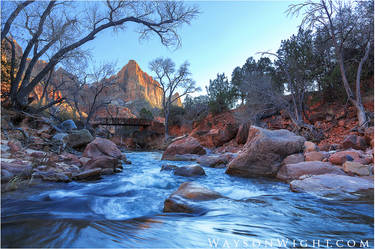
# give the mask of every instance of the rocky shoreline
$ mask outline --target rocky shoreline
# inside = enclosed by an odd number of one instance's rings
[[[161,171],[171,171],[174,175],[185,177],[189,180],[194,180],[194,177],[205,176],[204,167],[219,168],[226,168],[225,174],[242,177],[266,177],[286,182],[290,185],[290,190],[296,192],[338,192],[342,193],[373,192],[373,133],[369,133],[364,137],[351,135],[344,139],[341,149],[324,151],[315,144],[285,129],[271,130],[249,125],[241,125],[237,127],[227,125],[222,129],[209,131],[198,137],[196,132],[173,139],[162,154],[162,160],[173,161],[195,161],[196,165],[178,167],[170,163],[162,166]],[[107,139],[98,137],[94,138],[88,130],[83,129],[79,130],[70,122],[64,122],[58,127],[45,118],[40,117],[22,116],[16,126],[14,123],[16,113],[7,113],[2,117],[1,164],[1,174],[2,192],[10,191],[47,181],[62,182],[96,180],[103,175],[113,174],[122,171],[124,163],[130,163],[116,144]],[[183,183],[178,190],[165,201],[164,212],[182,212],[195,213],[196,202],[209,199],[213,196],[221,198],[220,194],[193,183]]]

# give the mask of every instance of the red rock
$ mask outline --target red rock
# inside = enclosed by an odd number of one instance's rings
[[[343,149],[347,149],[351,148],[355,149],[362,150],[366,149],[367,145],[366,139],[360,136],[354,135],[347,135],[342,143],[342,145]]]
[[[294,164],[288,164],[281,167],[277,175],[277,178],[284,181],[289,181],[293,180],[298,179],[302,176],[307,175],[318,175],[331,173],[332,174],[344,175],[345,174],[339,167],[335,166],[334,167],[331,163],[316,161],[311,161],[309,162],[302,162]]]
[[[8,145],[10,149],[11,153],[15,153],[21,151],[22,149],[22,145],[20,141],[16,140],[10,140],[8,143]]]
[[[309,141],[305,141],[304,146],[304,151],[307,152],[317,151],[318,149],[318,147],[314,143]]]
[[[362,151],[356,150],[345,150],[347,151],[343,151],[337,152],[333,154],[329,157],[329,160],[332,164],[341,165],[347,161],[349,158],[349,162],[352,157],[353,161],[361,163],[365,165],[366,165],[372,162],[372,158],[368,155],[364,154]]]
[[[324,154],[321,152],[315,151],[311,151],[313,152],[308,152],[304,154],[305,157],[305,161],[322,161],[324,158]]]
[[[236,142],[239,144],[245,144],[247,140],[250,126],[251,126],[250,123],[245,123],[240,125],[236,136]]]
[[[365,138],[367,143],[373,148],[374,148],[374,127],[369,127],[365,129]]]
[[[113,169],[114,170],[118,164],[118,159],[112,157],[106,156],[98,156],[88,161],[84,166],[84,170],[86,170],[98,168],[104,169],[105,168]]]
[[[85,149],[83,153],[83,157],[93,158],[103,156],[107,156],[112,157],[117,159],[121,159],[123,156],[121,152],[116,145],[116,144],[111,141],[107,139],[97,137],[95,140],[88,144]]]
[[[175,155],[192,154],[202,155],[207,154],[205,150],[198,141],[198,140],[192,137],[188,137],[174,142],[168,146],[164,153],[163,152],[162,160],[168,160],[173,159]]]
[[[304,160],[304,155],[301,153],[297,153],[299,154],[293,154],[288,156],[283,160],[282,164],[284,165],[289,164],[293,164],[301,162],[305,161]]]
[[[254,126],[250,126],[249,133],[247,142],[242,150],[237,157],[230,162],[226,171],[227,174],[243,176],[243,177],[264,176],[274,176],[278,171],[282,161],[288,155],[300,152],[302,150],[305,140],[302,136],[297,136],[293,133],[287,130],[274,130],[272,131]]]
[[[197,165],[193,165],[191,166],[183,166],[179,167],[174,170],[174,175],[176,175],[188,177],[197,176],[201,176],[205,175],[205,172],[201,166]]]

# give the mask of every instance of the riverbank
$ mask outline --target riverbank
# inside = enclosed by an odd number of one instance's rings
[[[364,197],[347,194],[325,197],[314,194],[291,192],[287,183],[273,179],[260,177],[256,178],[243,178],[225,174],[225,168],[204,167],[206,176],[190,177],[174,175],[172,171],[159,171],[166,164],[173,164],[179,167],[196,165],[196,162],[176,161],[161,161],[162,153],[154,152],[126,152],[127,159],[132,161],[132,165],[124,165],[123,171],[116,174],[103,176],[102,180],[88,181],[74,181],[67,183],[50,182],[2,194],[2,247],[88,247],[191,248],[210,248],[209,240],[217,240],[219,248],[226,248],[222,245],[226,240],[234,247],[233,241],[249,242],[249,247],[253,249],[252,241],[274,240],[274,246],[278,246],[278,240],[305,240],[309,241],[330,239],[334,248],[336,240],[342,240],[369,241],[369,248],[373,248],[373,203]],[[206,211],[200,214],[172,213],[163,212],[165,200],[186,181],[193,181],[213,191],[220,193],[224,198],[195,202]]]

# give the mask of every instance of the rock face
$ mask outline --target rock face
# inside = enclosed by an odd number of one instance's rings
[[[282,166],[277,174],[277,178],[284,181],[289,181],[293,180],[298,179],[302,176],[307,175],[312,175],[331,174],[344,175],[345,173],[338,167],[331,164],[327,162],[313,161],[309,161],[311,162],[302,162],[294,164],[289,164]]]
[[[290,187],[292,191],[299,192],[344,192],[351,193],[363,191],[373,191],[374,185],[372,181],[358,177],[354,177],[345,175],[327,174],[318,175],[303,179],[304,180],[295,180],[290,183]]]
[[[239,126],[238,132],[236,136],[236,142],[239,144],[245,144],[247,140],[248,135],[250,126],[251,126],[250,123],[244,123]]]
[[[235,159],[230,162],[226,171],[227,174],[236,175],[245,177],[262,176],[275,176],[281,165],[282,160],[287,156],[302,151],[305,140],[302,136],[298,136],[287,130],[277,130],[273,131],[253,126],[252,126],[249,131],[248,139],[242,151]]]
[[[208,189],[200,184],[192,182],[186,182],[181,184],[179,188],[166,199],[164,203],[164,207],[163,212],[173,212],[194,213],[198,213],[204,211],[204,208],[197,205],[193,202],[200,201],[204,201],[213,200],[223,197],[219,193]]]
[[[189,177],[197,176],[201,176],[205,175],[205,172],[202,167],[201,167],[197,165],[192,165],[194,166],[185,166],[179,167],[174,170],[174,175],[184,176]]]
[[[202,155],[206,154],[206,153],[205,149],[201,146],[197,139],[196,139],[192,137],[188,137],[174,142],[168,146],[164,153],[163,152],[162,160],[174,160],[176,157],[176,155],[193,154]]]

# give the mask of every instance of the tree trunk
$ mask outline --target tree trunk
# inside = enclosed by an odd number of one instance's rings
[[[169,121],[169,114],[167,111],[165,114],[165,125],[164,123],[165,127],[165,140],[167,140],[169,136],[169,123],[168,125]]]

